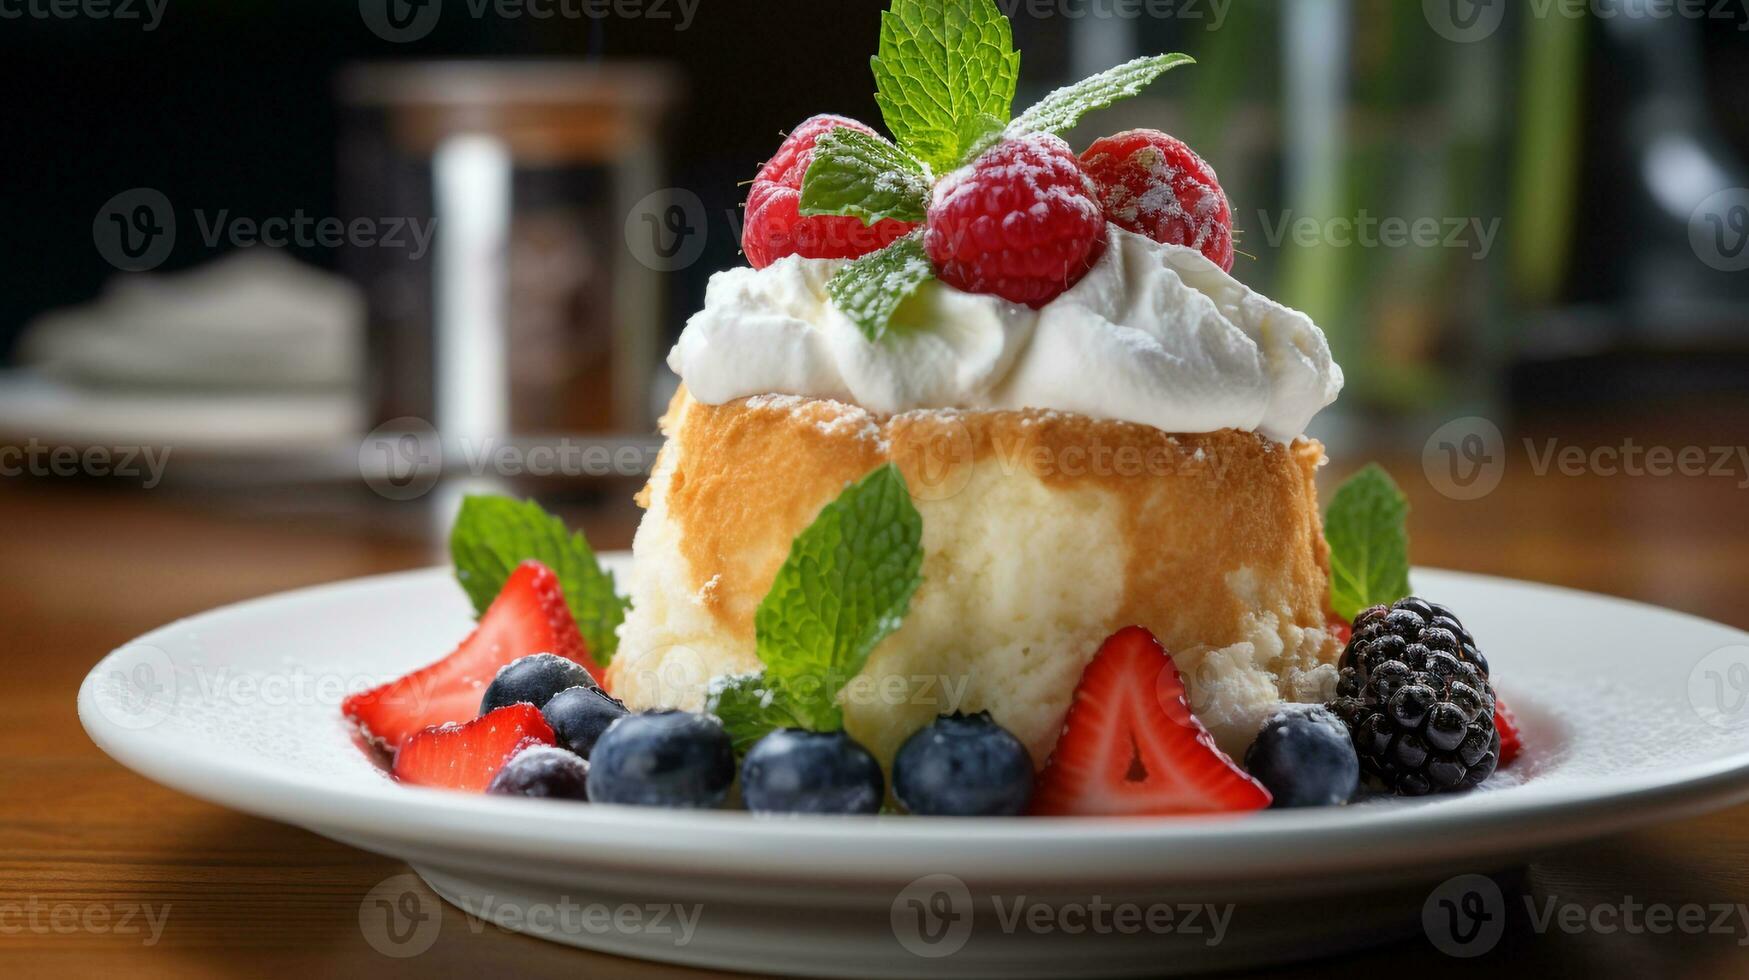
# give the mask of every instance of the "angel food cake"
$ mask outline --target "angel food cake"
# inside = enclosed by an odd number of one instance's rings
[[[648,510],[635,539],[630,611],[610,687],[632,707],[701,708],[712,680],[759,670],[753,617],[796,537],[844,487],[888,461],[898,464],[923,520],[923,580],[903,625],[881,643],[843,697],[845,728],[886,763],[904,740],[938,713],[987,711],[1019,737],[1039,765],[1049,756],[1079,675],[1105,638],[1124,625],[1145,625],[1175,653],[1195,711],[1227,751],[1237,754],[1280,700],[1324,701],[1334,684],[1338,642],[1326,629],[1327,562],[1313,480],[1323,448],[1300,434],[1312,415],[1335,398],[1342,380],[1322,334],[1305,316],[1253,293],[1195,248],[1156,241],[1113,224],[1103,231],[1100,254],[1074,285],[1037,308],[931,281],[901,303],[881,340],[873,343],[833,299],[829,285],[845,260],[794,255],[717,275],[668,361],[684,381],[663,422],[668,441],[640,501]]]
[[[1367,789],[1410,796],[1473,788],[1521,749],[1517,729],[1490,686],[1488,661],[1451,609],[1409,594],[1405,501],[1382,469],[1368,467],[1341,485],[1321,518],[1313,480],[1324,450],[1303,431],[1343,385],[1323,334],[1305,317],[1235,280],[1231,208],[1211,168],[1175,137],[1136,129],[1073,150],[1062,138],[1085,113],[1135,93],[1186,57],[1146,56],[1064,89],[1011,116],[1019,56],[994,0],[892,0],[873,67],[887,139],[855,120],[819,115],[796,127],[752,182],[742,245],[750,266],[717,274],[668,359],[682,382],[662,422],[667,440],[644,491],[628,601],[582,537],[532,503],[487,496],[465,499],[450,539],[458,577],[481,621],[447,658],[347,700],[342,710],[369,743],[393,752],[392,774],[403,783],[600,804],[744,809],[761,814],[1162,817],[1346,804]]]

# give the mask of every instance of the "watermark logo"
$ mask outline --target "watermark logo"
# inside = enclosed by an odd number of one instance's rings
[[[1423,12],[1429,26],[1443,38],[1458,43],[1470,43],[1486,39],[1494,34],[1503,23],[1507,0],[1423,0]]]
[[[386,956],[399,959],[415,957],[426,952],[435,944],[441,929],[441,910],[438,900],[415,874],[405,873],[384,879],[366,893],[358,907],[358,922],[362,936],[373,949]]]
[[[1477,415],[1448,421],[1432,433],[1424,445],[1422,457],[1424,474],[1432,486],[1446,497],[1461,501],[1475,500],[1487,495],[1497,488],[1505,472],[1506,454],[1503,434],[1492,421]]]
[[[1698,715],[1709,724],[1719,728],[1735,727],[1749,720],[1749,645],[1731,645],[1711,652],[1701,659],[1690,672],[1687,686],[1690,703]]]
[[[944,873],[927,875],[915,879],[899,892],[890,909],[890,923],[894,936],[905,949],[920,958],[933,959],[948,957],[960,951],[969,939],[973,927],[974,913],[971,894],[964,882],[956,876]]]
[[[1722,272],[1735,272],[1749,269],[1749,188],[1731,188],[1709,195],[1692,213],[1688,227],[1690,244],[1696,256],[1709,267]]]
[[[428,36],[438,23],[442,13],[442,0],[360,0],[359,7],[361,17],[366,26],[379,37],[391,43],[410,43]]]
[[[175,712],[180,695],[180,681],[174,662],[164,650],[148,644],[134,644],[122,649],[98,675],[94,703],[97,709],[110,723],[124,729],[139,730],[157,726]]]
[[[109,199],[99,210],[93,222],[93,240],[100,255],[116,268],[132,272],[148,271],[157,267],[169,256],[176,239],[175,213],[167,196],[157,189],[140,187],[121,192]]]
[[[393,501],[408,501],[424,496],[435,486],[443,470],[443,448],[436,429],[424,419],[410,416],[393,419],[373,429],[359,444],[357,459],[360,473],[367,485],[380,496]]]
[[[628,214],[624,226],[624,236],[627,247],[634,259],[653,272],[674,272],[688,268],[702,257],[707,242],[708,214],[700,197],[694,192],[681,188],[666,188],[649,194],[637,203]]]
[[[973,478],[977,447],[972,434],[961,418],[949,415],[923,423],[929,427],[928,433],[923,439],[904,440],[895,447],[895,461],[905,473],[908,490],[914,499],[922,501],[940,501],[953,498],[966,489]]]
[[[1500,888],[1492,878],[1477,874],[1465,874],[1449,879],[1436,888],[1425,901],[1422,912],[1423,930],[1430,941],[1441,953],[1458,958],[1471,958],[1483,955],[1496,947],[1505,932],[1506,904]]]

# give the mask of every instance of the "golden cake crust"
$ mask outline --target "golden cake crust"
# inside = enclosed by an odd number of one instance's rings
[[[1050,411],[917,412],[882,418],[852,405],[795,396],[758,396],[720,405],[701,404],[681,389],[663,420],[668,441],[640,501],[648,510],[634,543],[633,606],[608,677],[611,689],[633,707],[702,708],[712,678],[757,671],[753,617],[796,537],[846,485],[891,460],[903,473],[923,520],[924,576],[904,624],[880,644],[842,700],[846,727],[886,765],[903,739],[940,712],[990,710],[1043,763],[1056,739],[1077,679],[1104,637],[1128,624],[1148,627],[1172,650],[1196,712],[1228,752],[1241,752],[1265,714],[1283,699],[1322,700],[1334,684],[1335,641],[1323,625],[1328,562],[1312,483],[1322,446],[1304,439],[1286,446],[1240,430],[1171,435],[1144,426]]]
[[[1285,447],[1256,434],[1232,429],[1196,434],[1170,434],[1142,425],[1050,411],[915,412],[884,418],[833,400],[765,396],[714,406],[696,402],[681,389],[663,420],[670,451],[679,453],[665,498],[695,590],[724,628],[751,640],[754,613],[788,553],[789,544],[843,488],[889,460],[896,463],[922,506],[963,490],[972,464],[994,460],[1010,472],[1026,472],[1049,486],[1095,486],[1119,498],[1127,549],[1119,625],[1146,625],[1170,646],[1238,643],[1246,599],[1225,584],[1228,573],[1242,568],[1285,587],[1276,590],[1301,626],[1321,625],[1329,564],[1312,481],[1324,455],[1321,443],[1302,438]],[[638,500],[648,507],[648,486]]]

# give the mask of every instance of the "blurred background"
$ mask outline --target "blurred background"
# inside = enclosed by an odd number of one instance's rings
[[[632,500],[658,445],[653,418],[675,384],[662,360],[715,271],[738,264],[743,186],[794,124],[823,111],[879,122],[868,65],[884,0],[0,0],[0,623],[7,624],[0,732],[0,901],[174,901],[173,957],[146,960],[126,935],[0,935],[0,958],[18,975],[332,973],[342,955],[390,968],[360,944],[355,899],[400,866],[287,827],[228,813],[122,772],[79,732],[72,707],[79,681],[103,653],[174,618],[273,591],[442,562],[447,514],[471,488],[535,495],[606,549],[629,547],[639,512]],[[1215,166],[1234,206],[1241,281],[1316,317],[1348,372],[1348,390],[1313,426],[1330,449],[1324,491],[1369,461],[1381,461],[1407,492],[1416,563],[1538,580],[1635,598],[1749,626],[1749,0],[995,0],[1011,17],[1022,60],[1020,102],[1141,53],[1187,51],[1200,61],[1087,122],[1072,144],[1137,125],[1175,132]],[[1743,897],[1741,808],[1538,861],[1532,890],[1580,902]],[[1504,954],[1524,969],[1624,977],[1742,973],[1735,934],[1713,943],[1624,934],[1523,935]],[[403,965],[459,975],[576,975],[579,953],[512,937],[473,937],[453,921],[441,956]],[[1468,978],[1475,967],[1411,943],[1380,949],[1364,967]],[[598,956],[584,972],[656,975]],[[1307,975],[1352,975],[1353,963],[1330,961]]]
[[[869,70],[882,0],[337,0],[291,4],[228,0],[10,6],[0,24],[7,288],[0,291],[0,506],[8,524],[55,530],[39,547],[61,557],[67,524],[112,527],[104,541],[157,533],[278,534],[324,558],[294,578],[429,561],[458,494],[485,485],[538,496],[572,516],[608,548],[627,545],[637,514],[629,498],[654,456],[654,419],[675,384],[662,359],[715,271],[738,263],[742,186],[794,123],[825,110],[878,122]],[[1312,314],[1329,334],[1350,386],[1312,431],[1331,446],[1330,478],[1383,458],[1416,503],[1417,560],[1619,591],[1717,613],[1749,562],[1731,534],[1749,478],[1749,138],[1749,5],[1739,2],[1420,0],[1001,0],[1024,56],[1020,102],[1137,54],[1182,49],[1200,61],[1087,122],[1072,143],[1135,125],[1168,129],[1215,166],[1234,205],[1243,282]]]

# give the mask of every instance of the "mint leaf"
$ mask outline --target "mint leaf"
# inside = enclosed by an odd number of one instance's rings
[[[854,215],[868,224],[887,218],[917,223],[924,220],[932,185],[921,163],[881,138],[846,127],[836,127],[816,140],[811,163],[803,178],[799,208],[801,215]]]
[[[875,646],[899,626],[922,579],[921,520],[898,468],[889,463],[846,489],[794,540],[787,558],[755,615],[756,652],[765,666],[764,678],[780,692],[782,708],[804,727],[829,731],[843,725],[836,694],[860,671]]]
[[[1148,84],[1165,72],[1180,65],[1195,63],[1190,56],[1175,53],[1139,58],[1050,93],[1008,125],[1006,135],[1011,138],[1040,132],[1062,135],[1075,126],[1087,113],[1135,96]]]
[[[538,504],[497,496],[468,496],[464,500],[450,534],[450,549],[458,581],[471,600],[478,615],[484,613],[519,563],[529,559],[540,561],[557,574],[571,612],[597,664],[608,665],[617,648],[616,628],[623,622],[629,602],[617,593],[612,573],[603,570],[583,534],[569,532],[562,521],[544,511]]]
[[[913,233],[876,252],[859,257],[838,271],[828,283],[827,293],[840,310],[856,324],[871,342],[877,342],[883,337],[898,306],[922,284],[934,277],[933,267],[922,242],[920,233]]]
[[[1392,602],[1409,594],[1409,563],[1406,525],[1407,501],[1391,478],[1377,464],[1371,464],[1343,483],[1332,498],[1325,516],[1324,531],[1330,552],[1332,610],[1348,620],[1370,605]]]
[[[993,0],[894,0],[890,9],[882,14],[878,54],[870,61],[876,81],[876,99],[887,127],[903,148],[941,173],[958,167],[965,159],[964,126],[967,119],[986,114],[1004,123],[1010,118],[1019,72],[1019,53],[1014,50],[1010,25]]]
[[[705,710],[719,718],[730,735],[737,755],[743,754],[758,740],[777,728],[800,727],[801,722],[786,697],[767,683],[762,673],[724,677],[712,684],[707,694]]]

